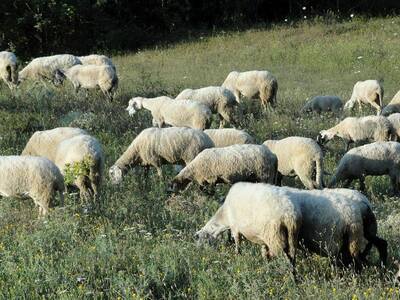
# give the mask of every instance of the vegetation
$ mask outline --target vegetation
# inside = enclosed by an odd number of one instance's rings
[[[197,247],[192,236],[218,208],[229,187],[222,185],[206,193],[194,185],[183,193],[174,195],[167,193],[167,184],[174,174],[172,166],[165,166],[166,179],[161,181],[154,169],[148,174],[139,168],[129,172],[120,186],[113,186],[106,175],[98,206],[91,208],[80,202],[75,192],[66,196],[65,207],[56,207],[45,221],[38,221],[32,201],[4,198],[0,202],[0,298],[57,298],[66,299],[89,298],[135,299],[164,298],[239,299],[243,298],[324,299],[398,298],[400,291],[393,282],[394,258],[399,258],[399,243],[400,205],[399,198],[389,196],[390,183],[387,177],[367,178],[367,194],[374,206],[379,222],[379,234],[389,242],[390,260],[387,270],[377,267],[377,253],[373,251],[372,264],[360,274],[336,266],[327,258],[301,252],[298,259],[298,283],[293,280],[288,262],[284,257],[266,261],[261,258],[260,247],[244,242],[242,255],[235,255],[233,246],[224,240],[214,247]],[[267,30],[262,29],[222,34],[162,48],[113,57],[120,77],[120,85],[116,99],[109,104],[100,93],[91,93],[87,99],[81,94],[76,95],[68,82],[62,88],[24,84],[13,96],[3,83],[0,92],[0,155],[19,154],[33,131],[71,124],[82,126],[99,139],[104,146],[107,168],[119,157],[138,133],[151,125],[151,118],[145,110],[130,118],[125,110],[128,99],[133,96],[175,95],[184,88],[221,84],[230,70],[268,69],[276,76],[279,82],[278,105],[274,111],[262,112],[257,101],[247,101],[243,106],[244,116],[239,125],[257,138],[258,143],[270,138],[281,138],[292,135],[315,137],[321,129],[328,128],[339,121],[335,116],[302,115],[298,112],[307,98],[321,94],[333,94],[348,100],[355,81],[372,78],[384,80],[386,104],[399,88],[400,17],[366,20],[354,19],[350,22],[339,23],[321,20],[301,23],[295,27],[277,26]],[[343,143],[333,142],[328,145],[324,164],[331,174],[343,152]],[[283,184],[302,187],[298,180],[285,180]],[[365,108],[362,114],[373,114],[373,109]]]

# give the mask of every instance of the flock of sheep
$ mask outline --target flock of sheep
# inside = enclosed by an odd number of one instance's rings
[[[369,104],[377,110],[378,116],[348,117],[332,128],[321,131],[316,140],[310,138],[293,136],[278,140],[268,140],[260,145],[245,131],[224,126],[235,123],[235,109],[243,98],[258,98],[264,108],[277,105],[278,82],[269,71],[233,72],[229,73],[222,85],[182,91],[175,99],[164,96],[153,98],[136,97],[129,100],[127,111],[133,117],[138,110],[145,109],[151,113],[153,126],[142,131],[108,171],[113,184],[120,183],[128,169],[138,166],[154,167],[162,178],[162,165],[169,164],[185,165],[170,183],[169,189],[174,192],[190,187],[193,181],[201,186],[219,183],[233,184],[223,204],[203,228],[195,234],[199,243],[210,243],[224,232],[230,230],[238,253],[241,236],[262,246],[262,255],[266,257],[286,255],[295,269],[296,252],[300,245],[317,254],[334,256],[345,265],[352,265],[361,270],[373,245],[378,249],[381,263],[386,264],[388,254],[386,241],[377,236],[377,221],[369,201],[363,194],[355,190],[335,187],[341,181],[346,188],[355,179],[359,179],[361,191],[365,189],[364,176],[390,175],[395,194],[400,192],[400,143],[396,142],[400,134],[400,111],[400,91],[390,104],[383,108],[383,89],[377,80],[369,80],[356,83],[349,101],[344,105],[344,109],[352,109],[355,104]],[[100,192],[104,170],[104,153],[98,140],[80,128],[63,127],[34,133],[20,156],[0,156],[0,196],[29,196],[39,208],[39,217],[46,215],[57,193],[63,198],[64,178],[71,167],[80,169],[72,184],[79,188],[81,199],[97,198]],[[15,54],[0,51],[0,76],[12,90],[24,80],[47,80],[59,85],[66,77],[76,89],[99,87],[106,97],[111,99],[118,83],[116,69],[111,60],[101,55],[78,57],[71,55],[57,55],[34,59],[18,73]],[[340,161],[328,188],[324,188],[323,145],[335,137],[343,138],[347,151],[351,143],[370,143],[349,150]],[[301,111],[340,113],[343,107],[341,99],[334,96],[318,96],[307,102]],[[308,190],[281,186],[282,176],[297,176]],[[219,117],[220,129],[209,129],[213,113]]]

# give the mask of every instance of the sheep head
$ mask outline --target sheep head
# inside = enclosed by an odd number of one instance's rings
[[[121,168],[115,165],[109,169],[109,175],[111,179],[112,184],[118,184],[122,182],[123,172]]]
[[[135,111],[142,109],[143,107],[143,98],[141,97],[135,97],[131,99],[130,98],[128,105],[128,106],[126,109],[128,112],[130,116],[131,116],[137,112]]]
[[[317,137],[317,139],[316,140],[319,145],[323,145],[324,144],[328,141],[334,138],[335,137],[335,133],[330,132],[332,131],[326,130],[322,130]]]
[[[66,76],[63,71],[59,70],[60,69],[56,69],[54,72],[54,77],[53,82],[55,85],[59,85],[63,84],[63,83],[66,78]]]
[[[201,229],[195,233],[194,239],[196,240],[196,245],[198,246],[207,245],[211,245],[215,244],[216,240],[216,239],[212,234],[208,232],[203,229]]]

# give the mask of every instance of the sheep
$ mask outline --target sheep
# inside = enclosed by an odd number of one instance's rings
[[[336,113],[340,112],[343,106],[343,104],[341,98],[336,96],[318,96],[314,97],[305,104],[301,110],[302,113],[309,112],[315,112],[319,114],[322,112],[332,112]]]
[[[263,143],[273,153],[278,157],[278,171],[277,184],[281,185],[282,176],[290,176],[297,175],[306,188],[311,189],[317,188],[322,190],[323,186],[323,154],[321,149],[317,143],[313,139],[295,136],[289,137],[279,140],[268,140]],[[311,178],[315,169],[315,181]]]
[[[197,101],[205,105],[210,108],[211,112],[219,115],[220,119],[220,128],[224,127],[226,122],[231,123],[232,122],[233,108],[237,104],[235,96],[231,91],[223,87],[215,86],[211,86],[198,89],[185,89],[174,99],[179,100],[192,100]]]
[[[272,183],[276,183],[277,170],[278,164],[276,156],[263,145],[256,145],[247,144],[243,145],[233,145],[228,147],[205,149],[192,161],[183,169],[179,173],[172,181],[172,190],[182,189],[192,181],[196,181],[200,185],[222,183],[232,184],[239,181],[248,181]]]
[[[235,250],[237,254],[239,253],[240,239],[240,235],[242,235],[252,242],[262,246],[262,257],[269,258],[285,253],[293,265],[293,272],[295,268],[296,249],[298,246],[298,237],[302,224],[302,214],[300,208],[284,195],[272,194],[271,195],[269,185],[244,182],[240,182],[233,185],[230,189],[223,204],[201,230],[197,231],[195,236],[200,244],[213,242],[217,237],[225,231],[230,230],[235,243]]]
[[[30,197],[39,208],[39,218],[43,217],[48,213],[49,209],[53,204],[57,192],[59,193],[60,201],[62,206],[64,200],[63,196],[64,186],[63,178],[59,170],[55,164],[46,158],[29,156],[22,157],[20,156],[0,156],[0,196],[7,197]]]
[[[387,116],[394,113],[400,113],[400,89],[395,95],[388,105],[383,108],[382,113],[383,116]]]
[[[271,104],[273,107],[276,103],[276,100],[278,85],[276,78],[268,71],[259,71],[255,70],[253,71],[241,72],[233,71],[229,73],[222,86],[230,90],[234,93],[237,102],[240,102],[240,94],[250,99],[253,98],[260,98],[262,106],[265,110],[267,104]]]
[[[44,80],[48,80],[52,82],[57,84],[56,75],[56,70],[61,70],[63,71],[75,65],[81,64],[81,61],[76,57],[72,55],[68,54],[59,54],[61,55],[56,55],[36,58],[31,61],[28,65],[19,72],[19,83],[24,81],[28,79],[36,81]]]
[[[112,66],[106,65],[76,65],[64,71],[60,70],[56,70],[56,83],[61,84],[64,80],[66,78],[71,81],[77,94],[80,88],[89,89],[93,89],[99,87],[105,96],[111,101],[115,92],[118,86],[118,78],[116,73]]]
[[[211,139],[216,147],[225,147],[237,144],[255,144],[255,139],[246,132],[245,131],[231,128],[226,128],[222,129],[210,129],[204,130],[204,133],[208,135]]]
[[[17,61],[17,59],[14,53],[6,51],[1,51],[0,54],[0,78],[6,83],[10,90],[12,90],[17,86],[18,82]]]
[[[153,126],[157,126],[160,128],[165,124],[178,127],[188,127],[196,129],[204,130],[205,128],[209,128],[210,124],[211,114],[212,114],[210,109],[204,105],[195,101],[187,100],[182,100],[178,101],[165,96],[160,96],[162,97],[150,98],[136,97],[129,100],[129,103],[126,109],[131,116],[136,113],[137,110],[144,108],[151,112],[153,119]]]
[[[104,167],[104,156],[102,148],[98,140],[90,135],[85,131],[78,128],[61,127],[50,130],[37,131],[32,135],[21,154],[28,155],[43,156],[54,162],[65,177],[69,172],[77,167],[79,169],[78,174],[71,174],[74,176],[72,184],[79,188],[81,199],[88,199],[91,195],[95,200],[99,196],[99,192],[102,180],[102,176]]]
[[[368,116],[364,117],[350,117],[346,118],[333,127],[327,130],[322,130],[317,137],[317,142],[322,145],[337,136],[343,139],[345,143],[345,150],[348,151],[351,143],[378,141],[387,141],[393,138],[394,134],[393,128],[389,120],[382,116]]]
[[[335,173],[330,183],[331,187],[336,186],[340,181],[345,181],[344,186],[347,188],[354,179],[359,179],[360,183],[360,190],[365,192],[365,176],[373,176],[390,175],[394,193],[399,195],[400,173],[400,143],[394,142],[376,142],[373,143],[354,148],[347,152],[342,158],[339,163]]]
[[[214,147],[212,140],[206,134],[199,130],[183,127],[171,127],[169,128],[149,128],[142,131],[133,141],[128,148],[109,170],[109,174],[111,179],[114,184],[119,184],[122,180],[123,173],[127,171],[128,167],[132,167],[139,164],[146,166],[154,166],[161,178],[162,174],[161,165],[166,164],[182,163],[189,164],[203,149]]]
[[[357,191],[346,189],[303,190],[287,187],[280,187],[262,183],[245,183],[241,182],[234,185],[229,192],[223,205],[205,226],[196,235],[201,242],[211,241],[225,230],[231,229],[235,242],[238,251],[240,233],[250,240],[274,248],[273,255],[282,251],[282,245],[285,245],[286,252],[294,259],[298,242],[308,250],[323,256],[329,256],[341,260],[344,264],[355,263],[356,268],[361,268],[361,263],[366,262],[366,258],[373,245],[379,250],[381,263],[385,266],[387,259],[387,242],[377,236],[377,222],[370,203],[366,197]],[[282,230],[277,234],[274,228]],[[269,224],[270,219],[275,226]]]
[[[398,141],[400,138],[400,113],[395,113],[393,114],[392,114],[387,117],[389,121],[390,121],[393,128],[393,130],[395,134],[395,138],[392,139]]]
[[[354,105],[358,102],[359,109],[361,112],[361,103],[369,104],[377,110],[377,115],[380,115],[381,111],[383,107],[383,101],[384,91],[382,85],[376,80],[366,80],[364,81],[358,81],[354,86],[352,94],[350,99],[346,103],[344,107],[345,110],[349,110],[353,109]]]
[[[78,58],[84,66],[85,65],[99,65],[97,66],[107,65],[113,68],[116,73],[116,68],[111,59],[105,55],[91,54],[92,55],[83,56],[79,56]]]

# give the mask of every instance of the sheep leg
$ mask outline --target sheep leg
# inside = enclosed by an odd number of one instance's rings
[[[276,184],[277,186],[281,186],[282,184],[283,175],[279,172],[277,172],[276,180]]]
[[[374,102],[370,102],[370,103],[377,111],[377,115],[379,116],[381,112],[381,108],[380,105]]]
[[[354,180],[350,178],[347,178],[344,183],[343,186],[343,187],[348,188],[352,182]]]
[[[261,253],[263,258],[268,259],[269,257],[269,253],[267,245],[265,245],[265,244],[261,246]]]
[[[365,192],[365,176],[361,175],[359,179],[360,185],[360,190],[363,192]]]
[[[240,234],[236,229],[232,229],[231,232],[233,238],[235,243],[235,252],[236,254],[240,254]]]

